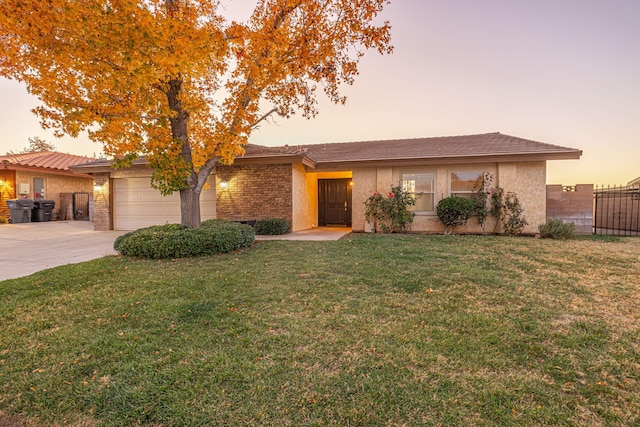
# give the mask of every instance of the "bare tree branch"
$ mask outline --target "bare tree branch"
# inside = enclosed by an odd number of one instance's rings
[[[275,113],[279,110],[278,109],[274,107],[269,111],[253,123],[250,126],[250,128],[254,129],[258,124],[266,119],[274,113]]]

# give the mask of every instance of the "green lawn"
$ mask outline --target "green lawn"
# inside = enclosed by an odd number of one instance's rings
[[[262,242],[246,252],[184,260],[152,261],[113,257],[52,269],[21,279],[0,282],[0,422],[29,426],[234,425],[265,426],[565,425],[614,426],[640,425],[640,239],[586,238],[570,241],[471,236],[351,235],[337,242]]]

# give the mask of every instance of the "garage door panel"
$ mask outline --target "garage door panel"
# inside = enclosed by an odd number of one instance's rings
[[[150,186],[150,178],[126,178],[114,179],[114,229],[119,230],[133,230],[154,225],[160,225],[168,223],[180,223],[181,219],[180,212],[180,200],[179,193],[174,193],[168,196],[162,196],[159,191]],[[215,191],[212,186],[202,191],[201,196],[201,220],[215,218]]]

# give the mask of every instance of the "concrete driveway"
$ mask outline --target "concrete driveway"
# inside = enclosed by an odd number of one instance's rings
[[[29,275],[38,271],[63,265],[78,263],[116,254],[113,248],[114,239],[127,231],[93,231],[93,223],[87,221],[50,221],[19,224],[0,224],[0,281]],[[351,232],[351,228],[339,227],[321,227],[278,236],[256,236],[256,241],[271,240],[308,240],[317,241],[336,240]]]
[[[93,222],[85,221],[52,221],[16,224],[0,224],[0,281],[29,275],[38,271],[62,265],[78,263],[102,257],[108,255],[115,255],[113,248],[113,243],[117,236],[126,233],[122,231],[93,231]]]

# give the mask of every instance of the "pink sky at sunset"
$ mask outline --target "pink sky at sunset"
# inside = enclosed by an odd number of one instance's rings
[[[346,106],[335,106],[321,99],[320,115],[311,121],[298,117],[265,124],[252,135],[251,143],[266,145],[302,144],[441,136],[496,132],[584,150],[581,160],[548,162],[547,183],[625,184],[640,175],[640,15],[640,1],[636,0],[445,0],[392,0],[382,17],[391,21],[394,53],[386,57],[370,51],[361,63],[359,78],[353,86],[343,88],[349,98]],[[55,144],[59,151],[84,155],[101,152],[100,146],[85,139],[55,138],[40,128],[37,118],[29,111],[38,103],[20,84],[1,79],[0,123],[3,130],[0,152],[18,151],[27,146],[29,137],[39,136]],[[242,18],[255,2],[248,0],[225,0],[230,16]]]

